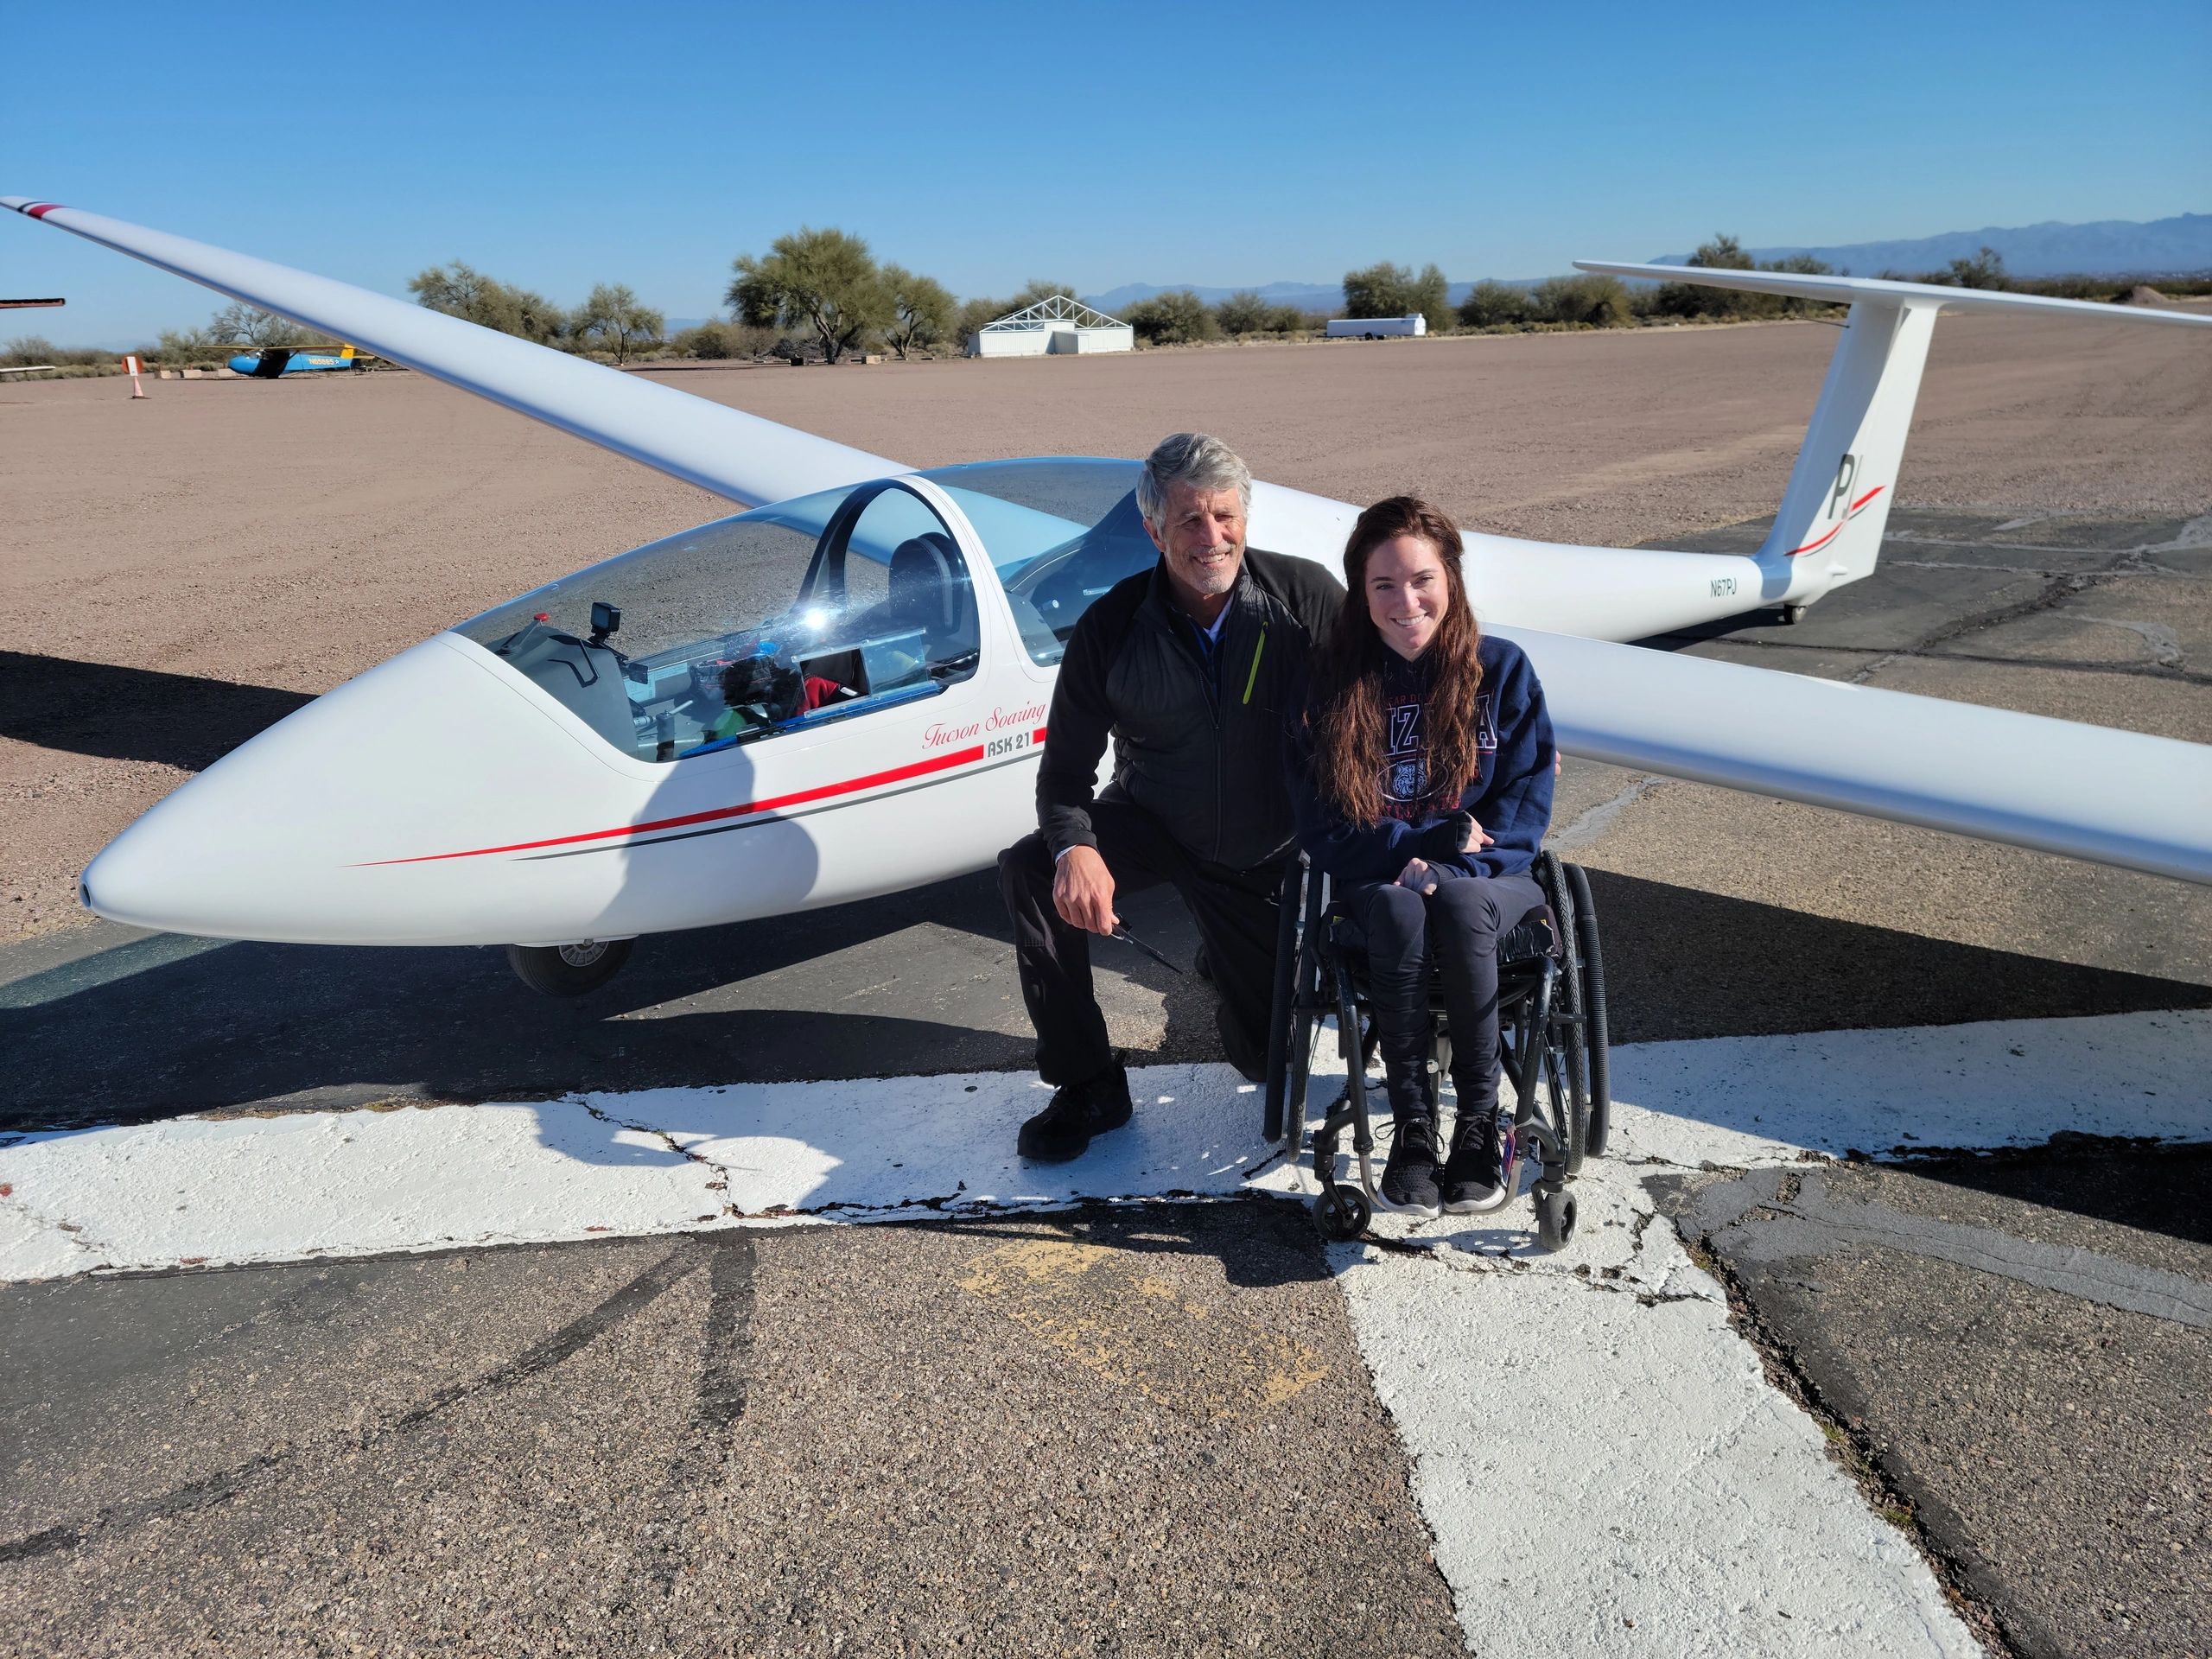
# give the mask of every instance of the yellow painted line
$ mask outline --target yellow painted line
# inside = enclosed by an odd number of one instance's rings
[[[1058,1239],[1032,1239],[1003,1245],[970,1260],[957,1283],[1043,1344],[1109,1383],[1133,1389],[1154,1402],[1209,1420],[1265,1413],[1306,1391],[1327,1374],[1319,1355],[1303,1343],[1253,1325],[1230,1308],[1198,1300],[1139,1253]]]

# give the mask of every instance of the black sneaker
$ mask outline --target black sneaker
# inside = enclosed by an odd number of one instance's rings
[[[1402,1117],[1395,1124],[1390,1152],[1377,1190],[1376,1203],[1382,1209],[1424,1220],[1435,1218],[1440,1213],[1440,1193],[1435,1177],[1438,1149],[1433,1122],[1425,1116]]]
[[[1495,1207],[1503,1197],[1505,1157],[1494,1114],[1464,1114],[1455,1125],[1452,1146],[1441,1178],[1442,1208],[1448,1213],[1472,1213]]]
[[[1129,1122],[1133,1111],[1125,1068],[1117,1065],[1109,1072],[1082,1084],[1058,1088],[1047,1107],[1022,1124],[1018,1139],[1019,1155],[1032,1161],[1051,1163],[1070,1161],[1083,1154],[1094,1136],[1117,1128]]]

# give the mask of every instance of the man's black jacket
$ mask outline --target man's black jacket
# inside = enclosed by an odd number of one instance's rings
[[[1184,848],[1199,859],[1243,870],[1282,856],[1292,838],[1292,816],[1282,770],[1281,725],[1303,678],[1308,650],[1336,615],[1344,593],[1336,578],[1314,563],[1247,549],[1211,664],[1201,649],[1195,625],[1176,607],[1163,563],[1117,583],[1085,611],[1071,637],[1052,700],[1038,783],[1039,825],[1055,856],[1075,845],[1096,845],[1090,816],[1098,764],[1110,734],[1116,750],[1112,780],[1098,796],[1132,803],[1155,816]]]

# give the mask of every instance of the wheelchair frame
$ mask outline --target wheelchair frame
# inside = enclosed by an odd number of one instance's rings
[[[1502,937],[1498,944],[1501,1080],[1515,1096],[1499,1209],[1510,1203],[1518,1188],[1520,1162],[1531,1149],[1540,1155],[1541,1171],[1534,1189],[1537,1236],[1545,1249],[1556,1250],[1573,1235],[1577,1212],[1569,1184],[1587,1155],[1602,1155],[1608,1138],[1611,1097],[1605,999],[1595,908],[1586,872],[1547,851],[1533,869],[1549,909]],[[1305,1139],[1306,1094],[1313,1041],[1323,1020],[1334,1017],[1348,1079],[1309,1141],[1320,1193],[1312,1206],[1317,1226],[1344,1240],[1362,1235],[1371,1223],[1375,1191],[1367,1071],[1377,1040],[1362,984],[1332,938],[1332,882],[1301,857],[1284,874],[1262,1130],[1296,1161]],[[1429,1003],[1434,1033],[1427,1084],[1432,1110],[1452,1058],[1448,1019],[1433,973]],[[1357,1185],[1336,1178],[1339,1137],[1350,1128]]]

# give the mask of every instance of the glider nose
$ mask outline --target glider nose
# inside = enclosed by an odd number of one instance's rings
[[[226,755],[135,822],[89,865],[80,881],[83,903],[100,916],[134,925],[206,937],[324,944],[448,944],[548,937],[528,866],[489,874],[475,864],[419,861],[423,853],[517,839],[547,815],[546,797],[582,796],[584,810],[610,807],[618,823],[632,804],[620,781],[587,760],[575,738],[499,677],[505,671],[477,646],[447,634],[435,638],[325,695]],[[589,913],[607,895],[586,891],[575,899]],[[590,937],[589,925],[551,937]]]

